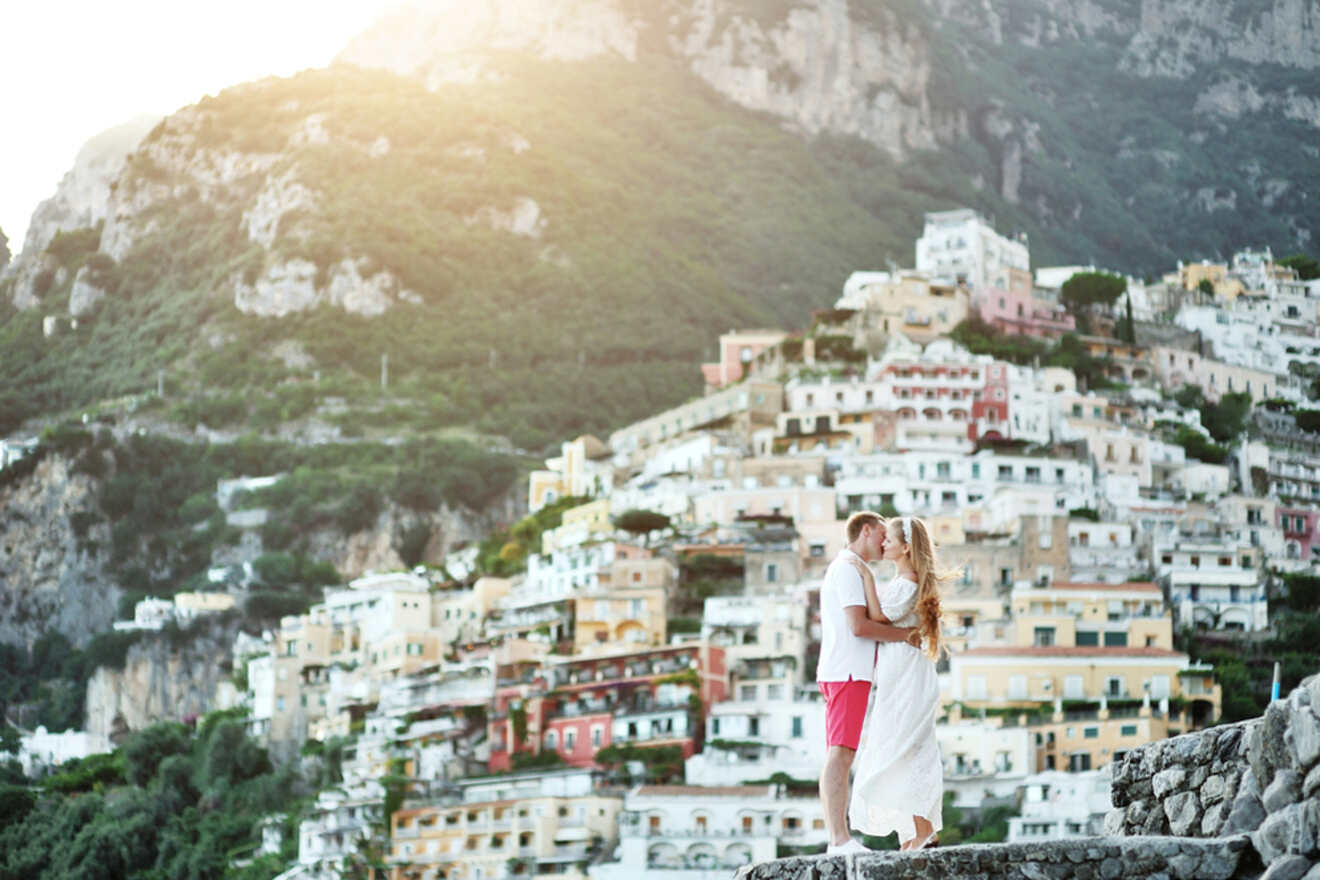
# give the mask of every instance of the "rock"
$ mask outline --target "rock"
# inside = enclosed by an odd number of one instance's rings
[[[1107,836],[1123,836],[1127,822],[1127,815],[1126,811],[1120,808],[1115,808],[1106,813],[1104,821],[1104,834]]]
[[[1258,797],[1249,793],[1240,793],[1234,802],[1221,832],[1221,836],[1227,836],[1254,831],[1258,828],[1267,815]]]
[[[1115,880],[1122,875],[1123,871],[1122,864],[1119,859],[1110,857],[1103,860],[1100,866],[1100,877],[1104,880]]]
[[[1161,743],[1152,743],[1140,749],[1140,767],[1137,775],[1139,779],[1148,779],[1161,769],[1160,763],[1161,757]]]
[[[1243,726],[1235,725],[1222,732],[1217,740],[1216,757],[1221,760],[1231,760],[1237,758],[1237,752],[1241,744],[1243,735]]]
[[[1259,827],[1251,836],[1252,843],[1261,857],[1263,863],[1268,865],[1284,854],[1315,855],[1320,843],[1320,802],[1310,801],[1299,804],[1293,804],[1267,816]]]
[[[1149,813],[1145,822],[1141,828],[1140,834],[1148,836],[1164,834],[1167,827],[1167,825],[1164,809],[1152,808]]]
[[[1126,811],[1126,823],[1133,828],[1140,828],[1144,823],[1150,811],[1150,802],[1145,800],[1136,800],[1127,806]]]
[[[1292,712],[1291,727],[1293,751],[1297,767],[1302,771],[1309,769],[1320,759],[1320,721],[1312,711],[1312,706],[1302,706]]]
[[[1199,789],[1210,774],[1210,770],[1208,766],[1202,765],[1194,768],[1189,774],[1186,784],[1186,788],[1191,789]]]
[[[1239,794],[1244,793],[1259,797],[1261,793],[1260,785],[1257,777],[1253,769],[1247,768],[1242,774],[1239,780],[1237,788]]]
[[[1176,794],[1165,800],[1163,806],[1164,812],[1168,819],[1170,831],[1173,835],[1181,837],[1186,836],[1199,821],[1201,817],[1201,810],[1198,795],[1194,792],[1187,791]]]
[[[1204,806],[1222,800],[1225,795],[1225,782],[1222,775],[1209,775],[1201,785],[1198,792]]]
[[[1251,770],[1258,783],[1267,783],[1270,778],[1270,767],[1265,756],[1264,733],[1264,724],[1260,723],[1251,727],[1246,736],[1247,759]]]
[[[91,283],[91,268],[83,266],[76,275],[72,286],[69,303],[69,314],[74,317],[81,317],[91,310],[93,306],[105,296],[105,290]]]
[[[1301,796],[1301,779],[1295,770],[1285,769],[1277,772],[1274,779],[1266,789],[1261,799],[1267,812],[1274,813],[1289,805],[1297,802]]]
[[[1320,880],[1320,862],[1318,862],[1303,876],[1302,880]]]
[[[1320,764],[1316,764],[1307,774],[1302,784],[1302,796],[1308,800],[1315,795],[1320,788]]]
[[[1215,730],[1211,729],[1197,734],[1196,739],[1196,746],[1192,758],[1193,762],[1198,765],[1208,764],[1213,758],[1217,750],[1218,736]]]
[[[1186,770],[1179,766],[1173,766],[1156,774],[1152,780],[1152,786],[1155,797],[1162,799],[1172,792],[1179,791],[1188,777]]]
[[[1198,880],[1198,870],[1201,858],[1187,853],[1179,853],[1168,860],[1168,867],[1172,877],[1182,880]]]
[[[1288,766],[1290,757],[1285,741],[1285,736],[1289,726],[1289,714],[1286,703],[1277,700],[1268,706],[1263,719],[1263,748],[1265,762],[1275,771]],[[1263,776],[1260,781],[1267,782]]]
[[[1314,675],[1304,679],[1299,687],[1305,687],[1310,695],[1311,699],[1311,705],[1313,709],[1320,707],[1320,675]]]
[[[1262,876],[1260,880],[1299,880],[1307,873],[1311,866],[1310,860],[1303,856],[1294,854],[1284,856],[1270,863],[1269,867]]]
[[[1201,837],[1218,837],[1224,825],[1228,815],[1229,805],[1226,801],[1221,800],[1207,808],[1202,819],[1201,832]]]

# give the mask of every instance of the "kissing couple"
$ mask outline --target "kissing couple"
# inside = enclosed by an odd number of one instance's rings
[[[923,520],[904,516],[885,520],[875,512],[854,513],[845,524],[846,546],[828,567],[820,593],[821,649],[816,678],[826,702],[827,755],[819,783],[829,841],[827,854],[866,852],[870,850],[850,835],[850,826],[867,835],[883,836],[896,832],[903,851],[935,845],[942,826],[943,781],[941,756],[934,731],[940,696],[935,663],[942,650],[940,586],[956,574],[938,570],[930,533]],[[895,576],[879,591],[868,563],[881,558],[894,564]],[[856,773],[849,799],[849,774],[856,758]]]

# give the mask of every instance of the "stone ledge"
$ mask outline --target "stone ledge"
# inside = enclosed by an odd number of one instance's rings
[[[909,853],[887,851],[845,856],[798,856],[763,863],[738,871],[738,880],[934,880],[938,878],[1003,878],[1007,880],[1144,880],[1230,880],[1256,876],[1262,869],[1246,834],[1231,838],[1207,839],[1160,837],[1098,837],[1028,843],[963,845]]]

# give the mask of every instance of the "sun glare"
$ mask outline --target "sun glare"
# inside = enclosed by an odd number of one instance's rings
[[[0,228],[10,240],[10,251],[18,252],[33,208],[53,192],[83,143],[97,133],[141,114],[163,115],[235,84],[270,75],[288,75],[300,70],[325,65],[354,37],[394,3],[390,0],[231,0],[225,3],[170,0],[122,0],[113,4],[88,0],[46,0],[40,3],[15,4],[5,12],[6,42],[0,53],[0,77],[5,85],[6,138],[0,139]]]

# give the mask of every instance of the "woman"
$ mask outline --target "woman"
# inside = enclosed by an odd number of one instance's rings
[[[917,849],[937,843],[936,835],[942,827],[942,761],[934,730],[940,701],[935,662],[942,651],[940,585],[955,575],[937,570],[933,545],[924,522],[912,517],[900,517],[887,522],[882,557],[896,564],[896,575],[879,594],[869,568],[862,574],[868,602],[868,617],[876,621],[919,628],[923,638],[922,650],[902,642],[878,643],[870,703],[857,756],[849,817],[852,826],[867,834],[881,836],[897,832],[902,850]]]

